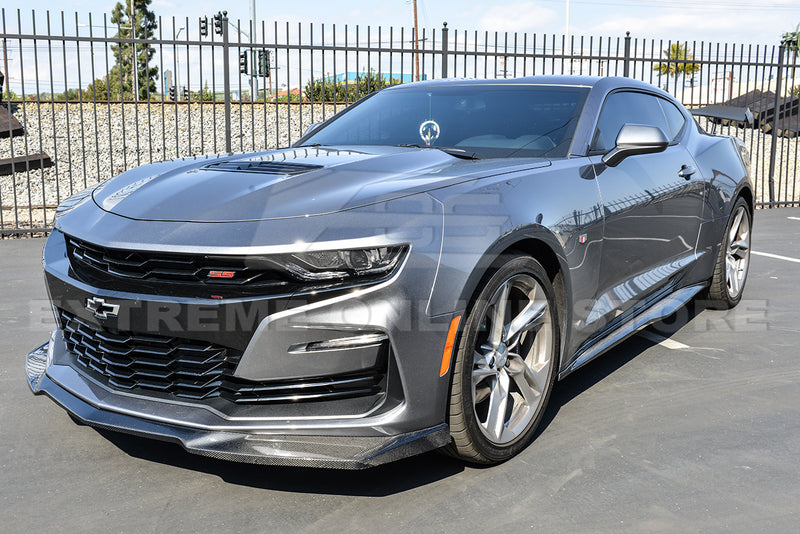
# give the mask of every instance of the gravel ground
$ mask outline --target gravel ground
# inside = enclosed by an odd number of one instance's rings
[[[11,176],[0,176],[0,199],[3,227],[38,227],[51,220],[54,208],[60,201],[76,192],[141,164],[194,155],[225,152],[224,109],[222,104],[127,104],[75,104],[27,103],[14,106],[14,115],[26,128],[26,135],[0,139],[0,158],[45,152],[51,157],[54,165],[43,170],[23,171]],[[237,152],[285,147],[298,138],[309,125],[344,109],[344,105],[233,104],[231,110],[232,151]]]
[[[223,152],[225,147],[223,104],[158,104],[113,104],[97,103],[73,104],[29,103],[14,105],[14,114],[26,127],[26,136],[0,139],[0,158],[45,152],[51,157],[54,165],[45,169],[0,176],[0,200],[3,228],[38,228],[50,222],[56,205],[71,194],[141,164],[185,156]],[[232,148],[234,152],[285,147],[298,138],[308,126],[343,109],[344,105],[233,104],[231,116]],[[755,179],[758,201],[768,200],[767,181],[771,136],[758,130],[722,128],[720,133],[739,136],[745,140],[752,157],[751,171]],[[799,176],[798,139],[781,139],[777,154],[775,191],[780,200],[795,198],[800,191],[795,190],[795,177]]]

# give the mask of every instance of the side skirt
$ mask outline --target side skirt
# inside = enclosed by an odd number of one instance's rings
[[[653,323],[670,316],[687,303],[701,291],[705,288],[705,284],[698,284],[677,290],[640,313],[632,317],[593,344],[580,351],[571,364],[561,371],[558,376],[559,380],[620,343],[638,331]]]

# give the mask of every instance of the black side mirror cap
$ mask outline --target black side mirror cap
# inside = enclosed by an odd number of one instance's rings
[[[617,137],[615,147],[602,157],[603,163],[611,167],[615,167],[629,156],[662,152],[669,146],[669,140],[661,129],[653,126],[632,124],[625,124],[621,129]]]

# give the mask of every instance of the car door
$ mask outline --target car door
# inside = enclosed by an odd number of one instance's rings
[[[703,207],[705,189],[692,156],[679,141],[687,123],[684,116],[672,103],[653,94],[630,91],[619,91],[609,95],[602,108],[591,147],[591,157],[602,199],[605,221],[597,300],[590,316],[604,324],[665,286],[694,260]],[[672,142],[664,152],[630,156],[613,168],[602,163],[602,154],[614,147],[616,137],[624,124],[641,124],[659,127]]]

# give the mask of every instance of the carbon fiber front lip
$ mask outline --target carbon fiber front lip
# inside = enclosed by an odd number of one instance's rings
[[[449,430],[446,424],[398,435],[381,437],[343,436],[314,436],[208,431],[153,421],[99,409],[71,394],[44,374],[41,379],[37,392],[46,394],[81,422],[91,426],[179,444],[188,452],[218,459],[256,464],[345,469],[364,469],[422,453],[446,445],[450,440]]]

